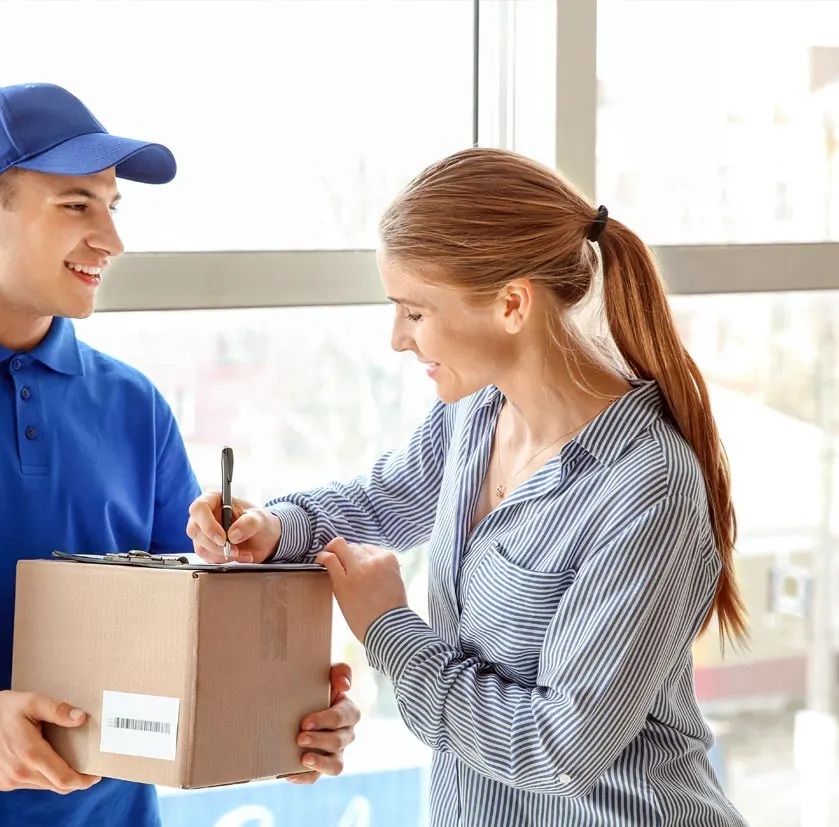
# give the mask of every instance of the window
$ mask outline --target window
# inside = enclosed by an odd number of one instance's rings
[[[597,112],[597,196],[622,220],[654,244],[817,241],[839,238],[836,126],[839,119],[839,5],[811,0],[683,0],[667,3],[656,0],[599,0],[597,58],[602,95]],[[644,183],[628,192],[622,179],[636,172]]]
[[[835,748],[829,725],[813,738],[808,732],[801,710],[832,703],[839,676],[839,539],[839,488],[839,337],[839,293],[785,293],[674,297],[672,301],[684,339],[709,383],[713,408],[730,459],[739,530],[736,567],[750,617],[752,642],[745,652],[728,651],[721,657],[714,629],[695,646],[695,677],[697,696],[720,741],[713,755],[727,792],[750,824],[773,827],[796,824],[806,811],[832,795],[833,820],[812,823],[839,825],[839,769],[832,770],[822,750]],[[803,760],[803,781],[819,771],[805,760],[809,752],[828,774],[820,777],[826,792],[803,786],[800,795],[794,794]]]
[[[480,7],[480,144],[512,149],[549,164],[553,164],[556,150],[556,0],[482,0]]]
[[[135,251],[296,249],[348,249],[375,246],[377,216],[397,190],[433,159],[472,144],[472,4],[463,0],[293,0],[173,0],[166,2],[60,0],[53,2],[3,4],[3,30],[22,34],[5,38],[0,58],[1,84],[53,79],[82,98],[113,132],[167,143],[179,160],[179,175],[165,189],[125,183],[121,222],[127,248]],[[90,60],[67,59],[68,43],[89,53]]]

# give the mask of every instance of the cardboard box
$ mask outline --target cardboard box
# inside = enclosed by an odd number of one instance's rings
[[[90,713],[88,721],[77,730],[45,725],[46,737],[60,755],[79,772],[182,788],[208,787],[305,772],[296,740],[304,716],[329,706],[332,595],[327,573],[319,567],[278,565],[220,566],[156,563],[153,558],[129,561],[79,555],[73,560],[20,561],[17,571],[12,688],[61,699]]]

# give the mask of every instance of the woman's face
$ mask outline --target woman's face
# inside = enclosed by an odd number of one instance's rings
[[[446,403],[457,401],[488,385],[497,383],[498,379],[515,361],[515,353],[502,301],[477,306],[468,302],[463,294],[450,287],[430,285],[411,275],[409,264],[404,266],[380,252],[378,256],[379,270],[386,293],[396,308],[391,344],[397,352],[412,351],[426,367],[428,375],[436,383],[438,396]]]

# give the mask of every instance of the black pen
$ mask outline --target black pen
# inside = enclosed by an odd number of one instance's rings
[[[223,447],[221,455],[222,481],[222,512],[221,514],[222,526],[225,532],[224,555],[225,559],[229,559],[231,555],[231,544],[227,537],[227,533],[233,520],[233,512],[231,487],[234,461],[233,452],[230,447]]]

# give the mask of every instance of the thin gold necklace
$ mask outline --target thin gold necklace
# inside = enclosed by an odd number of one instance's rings
[[[501,466],[500,455],[500,442],[496,452],[496,465],[502,481],[498,483],[495,489],[495,495],[499,500],[504,498],[507,493],[507,485],[509,481],[513,480],[539,456],[551,447],[564,439],[566,439],[582,429],[614,403],[615,399],[612,399],[607,406],[589,419],[568,432],[561,435],[541,448],[511,476],[505,479]]]
[[[582,426],[578,427],[569,432],[558,437],[541,448],[512,475],[505,480],[500,460],[500,451],[496,450],[496,463],[499,474],[502,480],[495,488],[495,494],[498,499],[502,499],[506,496],[507,488],[507,483],[515,478],[539,456],[551,447],[563,439],[568,437]]]

